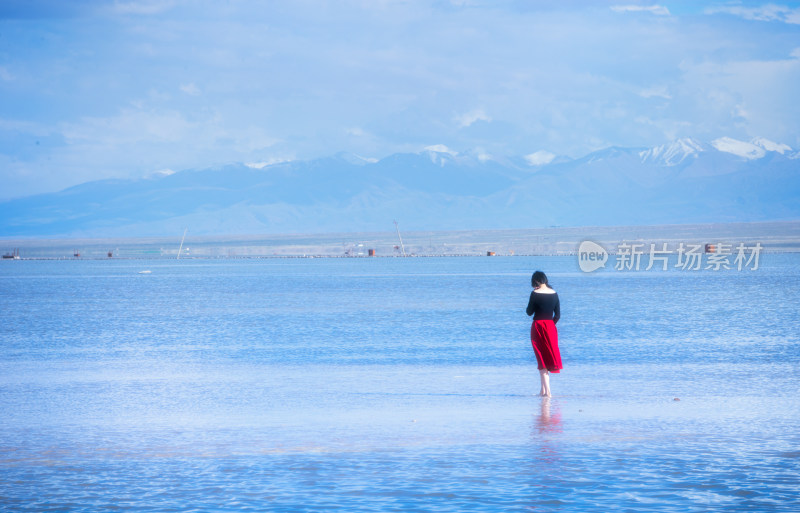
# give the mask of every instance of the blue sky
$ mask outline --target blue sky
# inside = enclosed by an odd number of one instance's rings
[[[745,140],[759,136],[800,149],[800,2],[545,2],[501,0],[374,1],[126,0],[112,1],[0,0],[0,199],[56,190],[92,179],[147,176],[159,171],[206,167],[233,162],[262,163],[319,157],[345,150],[371,159],[440,144],[458,151],[500,155],[526,155],[542,151],[574,157],[608,146],[654,146],[685,136],[707,141],[724,136]]]

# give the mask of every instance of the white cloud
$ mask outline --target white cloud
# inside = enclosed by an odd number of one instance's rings
[[[56,131],[53,127],[47,124],[29,121],[23,121],[6,119],[0,118],[0,130],[10,131],[15,132],[42,137],[51,135]]]
[[[170,9],[176,4],[173,0],[140,0],[122,1],[118,0],[114,2],[114,10],[119,13],[124,14],[136,14],[149,15],[158,14]]]
[[[155,171],[145,176],[148,178],[157,178],[162,177],[169,176],[175,173],[175,171],[171,169],[168,168]]]
[[[551,162],[555,159],[556,155],[547,151],[541,150],[534,153],[529,154],[524,157],[528,164],[532,166],[539,166],[547,164]]]
[[[183,84],[180,86],[180,90],[189,95],[196,96],[200,95],[201,93],[200,89],[193,83]]]
[[[125,109],[117,116],[104,118],[96,117],[87,117],[75,123],[64,124],[63,134],[68,143],[87,142],[91,144],[104,144],[110,147],[144,141],[159,142],[175,142],[183,140],[192,133],[192,124],[186,120],[180,112],[154,112],[141,110]]]
[[[414,152],[437,140],[456,148],[480,147],[493,156],[522,155],[543,147],[556,154],[576,156],[609,145],[650,147],[669,139],[690,136],[707,141],[726,134],[748,142],[755,135],[800,145],[800,111],[795,89],[800,80],[800,52],[795,25],[746,21],[730,15],[696,16],[692,13],[720,4],[752,18],[792,21],[800,14],[786,7],[754,8],[755,3],[714,0],[679,8],[663,0],[616,0],[610,3],[568,2],[556,8],[529,1],[523,10],[514,2],[477,1],[477,8],[454,9],[447,1],[261,2],[254,0],[210,2],[112,0],[85,24],[74,19],[26,25],[25,30],[2,34],[10,48],[29,49],[0,63],[0,97],[13,92],[15,119],[36,121],[40,126],[6,128],[18,133],[49,132],[52,143],[38,148],[32,163],[8,144],[8,152],[35,174],[44,169],[78,178],[135,175],[166,168],[177,170],[233,162],[263,163],[269,155],[293,155],[303,159],[346,152],[382,157],[397,152]],[[32,40],[48,45],[41,51],[26,47]],[[546,162],[545,154],[536,153],[532,162]],[[100,49],[87,60],[86,48]]]
[[[673,99],[666,86],[656,86],[640,91],[639,94],[641,97],[646,98],[658,97],[666,99]]]
[[[442,144],[426,146],[424,150],[437,153],[445,153],[455,157],[459,153],[455,151]]]
[[[346,129],[346,134],[358,137],[362,137],[367,135],[367,134],[362,128],[358,127],[354,127]]]
[[[117,151],[124,149],[135,154],[154,151],[145,149],[152,146],[158,146],[168,153],[185,151],[195,154],[199,153],[197,148],[223,150],[231,155],[252,153],[275,145],[279,141],[268,135],[262,127],[227,123],[218,114],[202,118],[192,118],[176,110],[122,109],[118,115],[107,117],[86,117],[74,122],[61,124],[61,132],[67,143],[73,145],[86,145],[91,147]],[[165,144],[176,144],[171,150],[163,146]]]
[[[670,14],[668,8],[660,5],[645,6],[637,5],[617,5],[610,8],[614,11],[622,13],[629,12],[647,12],[655,15],[664,16],[669,16]]]
[[[754,7],[747,7],[739,5],[718,6],[705,9],[706,14],[726,13],[749,20],[758,21],[778,21],[790,24],[800,24],[800,8],[793,8],[786,6],[770,4]]]
[[[671,102],[690,100],[693,109],[683,117],[693,122],[693,130],[684,134],[711,138],[723,133],[748,138],[761,135],[777,140],[796,141],[798,114],[800,107],[790,98],[800,77],[800,61],[794,57],[776,60],[729,60],[725,62],[708,61],[692,65],[685,65],[682,80],[675,88],[681,96]],[[702,91],[701,95],[691,91]]]
[[[483,121],[490,122],[493,120],[481,109],[477,109],[458,116],[457,115],[455,119],[458,123],[461,128],[465,128],[470,126],[474,123],[478,121]]]
[[[15,78],[14,77],[5,67],[0,66],[0,80],[7,81],[11,81]]]

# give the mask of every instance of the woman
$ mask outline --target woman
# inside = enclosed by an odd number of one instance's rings
[[[549,287],[546,274],[537,270],[532,276],[531,282],[534,289],[531,294],[526,311],[528,316],[534,315],[531,327],[531,343],[536,356],[541,380],[540,396],[550,397],[549,373],[559,373],[563,367],[558,346],[558,337],[556,325],[560,317],[560,305],[558,295],[553,289]]]

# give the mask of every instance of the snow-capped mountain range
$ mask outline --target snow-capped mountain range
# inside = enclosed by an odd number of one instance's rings
[[[788,145],[773,142],[763,138],[755,138],[748,142],[741,141],[727,137],[721,137],[708,144],[704,144],[694,139],[688,138],[679,139],[671,143],[640,151],[643,162],[654,162],[669,166],[679,165],[687,158],[696,158],[701,153],[712,149],[750,160],[762,159],[770,152],[775,152],[793,159],[800,158],[800,153],[796,152]]]
[[[391,221],[398,218],[408,230],[435,230],[655,224],[762,221],[800,219],[800,153],[788,146],[758,137],[748,142],[723,137],[707,142],[684,138],[651,149],[610,147],[574,160],[542,150],[525,156],[494,156],[482,151],[458,152],[443,145],[432,145],[417,153],[399,153],[377,160],[344,153],[317,160],[236,164],[215,168],[155,174],[138,180],[105,180],[86,183],[55,193],[20,198],[0,203],[0,237],[87,236],[115,237],[173,235],[188,227],[195,234],[295,233],[381,231],[391,228]]]

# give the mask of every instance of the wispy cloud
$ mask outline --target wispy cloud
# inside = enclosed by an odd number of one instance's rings
[[[140,142],[174,142],[182,140],[192,131],[192,124],[180,113],[176,111],[168,112],[152,112],[134,109],[125,109],[116,116],[112,117],[87,117],[77,122],[65,124],[63,130],[63,134],[68,142],[88,142],[94,144],[103,144],[111,147]]]
[[[355,126],[357,127],[352,127],[345,130],[346,134],[349,135],[357,137],[363,137],[367,135],[368,135],[362,128]]]
[[[125,14],[152,15],[161,13],[172,8],[175,4],[175,0],[116,0],[114,3],[114,8],[118,13]]]
[[[556,155],[547,151],[541,150],[534,153],[529,154],[524,157],[528,164],[532,166],[539,166],[547,164],[551,162],[555,159]]]
[[[456,120],[461,128],[465,128],[470,126],[478,121],[483,121],[490,122],[493,120],[481,109],[476,109],[460,115],[456,116],[455,120]]]
[[[425,147],[424,150],[433,152],[438,153],[444,153],[449,154],[456,157],[459,153],[455,151],[442,144],[437,144],[435,145],[430,145]]]
[[[642,5],[616,5],[610,7],[613,11],[622,13],[629,12],[644,12],[660,16],[669,16],[670,12],[667,7],[659,5],[644,6]]]
[[[35,0],[12,3],[24,6],[25,24],[0,17],[4,56],[0,63],[0,96],[9,106],[0,125],[0,152],[19,164],[0,164],[0,180],[9,196],[96,178],[135,176],[165,168],[177,170],[227,162],[267,163],[273,155],[305,159],[345,152],[379,157],[416,150],[437,141],[468,154],[501,156],[530,154],[532,143],[559,155],[579,156],[608,145],[656,146],[678,136],[710,140],[727,135],[745,140],[758,135],[800,146],[800,110],[794,85],[800,82],[800,27],[796,8],[705,0],[660,4],[661,0],[616,0],[606,3],[572,1],[558,3],[477,0],[451,3],[447,0],[365,0],[273,2],[238,0],[232,2],[171,0],[77,0],[73,2]],[[37,17],[42,5],[82,5],[59,17]],[[17,142],[36,141],[31,132],[47,132],[49,139],[24,155]],[[31,180],[9,185],[11,169]]]
[[[175,173],[175,171],[171,169],[167,168],[163,169],[162,169],[154,171],[146,175],[144,175],[148,178],[156,178],[169,176]]]
[[[645,89],[644,89],[639,92],[639,95],[644,98],[650,98],[657,97],[665,99],[671,99],[672,97],[669,91],[667,86],[657,86]]]
[[[181,91],[192,96],[199,96],[201,93],[200,89],[193,83],[189,83],[187,84],[183,84],[179,87]]]
[[[28,135],[41,136],[52,135],[55,131],[54,127],[48,124],[33,121],[6,119],[0,117],[0,131],[5,131]]]
[[[790,7],[783,5],[767,4],[762,6],[750,7],[739,5],[734,5],[716,6],[705,9],[705,14],[713,14],[724,13],[755,21],[776,21],[791,24],[800,24],[800,8]]]

